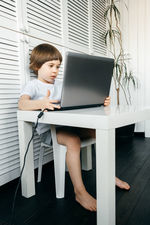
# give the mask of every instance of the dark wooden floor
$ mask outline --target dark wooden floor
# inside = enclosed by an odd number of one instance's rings
[[[117,189],[116,192],[116,211],[117,225],[150,225],[150,139],[140,136],[136,136],[132,139],[122,139],[117,141],[116,160],[116,172],[119,177],[127,181],[131,184],[131,190],[128,192]],[[49,225],[47,224],[56,225],[96,225],[96,213],[89,212],[81,207],[78,203],[75,202],[74,197],[73,188],[68,173],[66,173],[66,191],[64,199],[58,200],[55,197],[54,175],[53,168],[53,164],[52,162],[43,167],[43,173],[42,182],[36,185],[36,196],[26,199],[22,197],[21,198],[20,189],[18,194],[15,209],[15,225]],[[8,224],[11,210],[14,191],[16,187],[17,180],[5,185],[0,188],[0,225],[4,225]],[[94,169],[89,172],[83,172],[83,179],[88,191],[94,196],[96,195],[95,184],[96,184],[95,173],[95,157],[93,157],[93,163]]]

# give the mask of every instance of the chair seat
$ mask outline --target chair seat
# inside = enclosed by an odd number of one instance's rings
[[[90,138],[88,139],[83,139],[81,142],[81,148],[86,147],[89,145],[95,144],[96,139],[94,138]]]

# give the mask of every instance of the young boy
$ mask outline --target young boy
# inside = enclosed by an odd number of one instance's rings
[[[62,85],[62,82],[56,80],[62,60],[62,57],[59,51],[54,47],[48,44],[41,44],[36,47],[32,50],[31,56],[30,69],[32,69],[37,76],[37,79],[31,81],[26,85],[21,94],[19,101],[19,109],[24,110],[43,110],[47,108],[54,111],[54,108],[61,108],[57,103],[60,101]],[[96,211],[96,199],[91,196],[86,190],[82,180],[81,174],[80,157],[80,140],[84,138],[95,137],[95,130],[89,129],[78,128],[62,127],[57,127],[57,140],[59,144],[67,146],[66,162],[72,182],[74,187],[75,197],[76,201],[82,205],[85,208],[91,211]],[[49,145],[51,140],[50,131],[50,126],[47,124],[39,124],[37,131],[40,135],[41,139],[45,141]],[[116,178],[116,185],[121,188],[128,190],[131,188],[127,183],[122,181],[118,178]],[[107,97],[104,102],[104,106],[108,106],[110,103],[110,97]]]

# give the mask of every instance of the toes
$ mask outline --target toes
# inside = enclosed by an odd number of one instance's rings
[[[128,190],[130,189],[130,185],[129,184],[125,182],[125,189]]]
[[[122,189],[129,190],[130,189],[130,185],[126,182],[123,181],[116,177],[116,186],[117,186]]]

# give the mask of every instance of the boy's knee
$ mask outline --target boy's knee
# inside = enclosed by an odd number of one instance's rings
[[[81,141],[80,143],[80,138],[77,136],[76,136],[72,135],[74,136],[70,136],[68,139],[67,143],[66,143],[68,147],[80,147]]]

